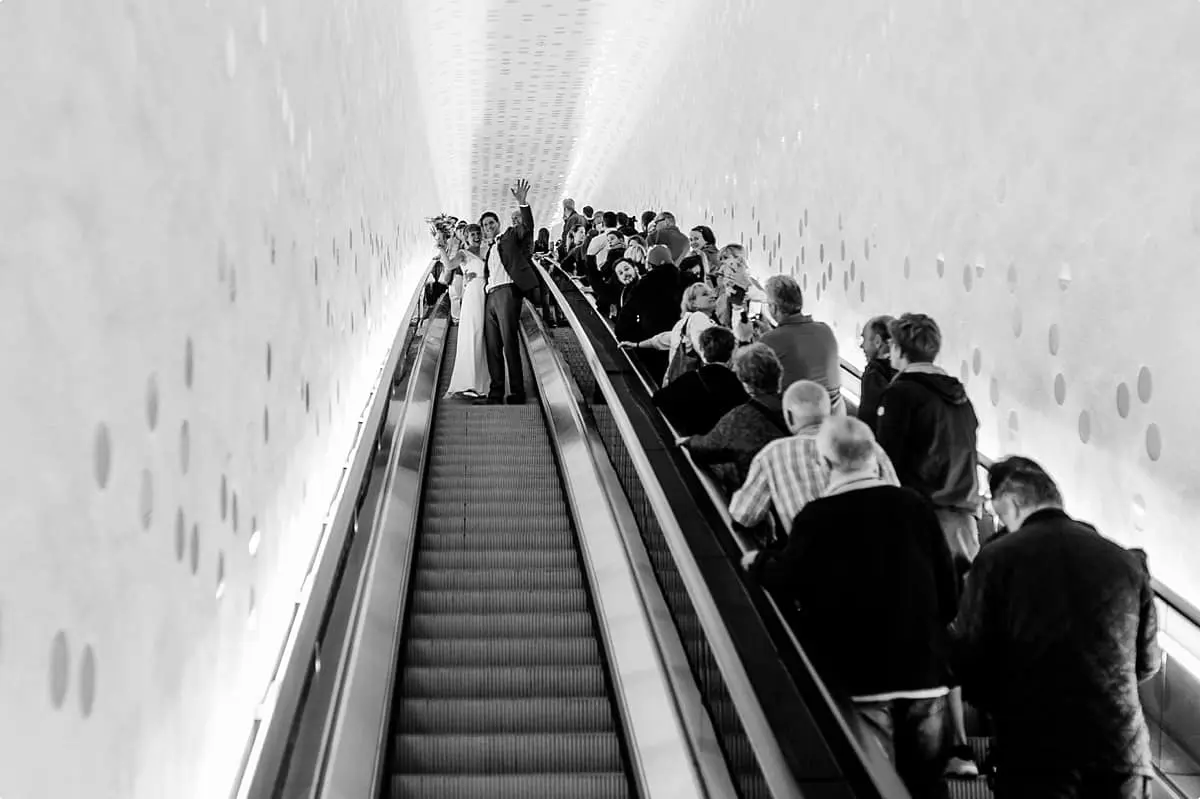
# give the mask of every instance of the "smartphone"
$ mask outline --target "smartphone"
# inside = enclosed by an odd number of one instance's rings
[[[747,304],[748,316],[752,318],[757,318],[761,317],[763,309],[763,303],[760,301],[749,301]]]

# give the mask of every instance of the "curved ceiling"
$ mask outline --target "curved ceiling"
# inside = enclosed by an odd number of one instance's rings
[[[603,0],[560,2],[541,0],[408,0],[405,9],[416,74],[423,99],[423,113],[434,158],[443,211],[462,217],[475,217],[485,210],[501,210],[511,199],[507,189],[520,176],[531,180],[530,202],[540,226],[558,219],[561,198],[577,194],[581,206],[620,154],[654,100],[660,77],[686,39],[685,20],[699,5],[688,0]]]

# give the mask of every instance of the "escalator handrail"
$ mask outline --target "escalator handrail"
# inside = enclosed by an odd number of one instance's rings
[[[1200,610],[1194,605],[1168,586],[1152,577],[1152,587],[1156,597],[1194,627],[1200,628]],[[860,383],[862,378],[862,371],[852,364],[844,359],[840,359],[841,369]],[[977,461],[980,467],[986,471],[990,472],[994,461],[984,453],[977,451]]]
[[[341,482],[317,543],[272,675],[256,712],[230,794],[230,799],[265,799],[272,796],[286,766],[292,734],[302,714],[305,688],[311,674],[326,612],[338,587],[335,580],[365,482],[371,473],[370,465],[385,426],[393,379],[403,364],[408,332],[425,313],[424,287],[438,262],[432,261],[424,270],[398,326],[395,337],[379,369],[377,383],[358,422],[358,435],[343,469]]]
[[[776,785],[795,786],[795,781],[754,692],[749,685],[729,684],[735,679],[746,680],[747,676],[711,596],[703,590],[703,583],[687,542],[674,518],[668,498],[652,477],[642,483],[698,615],[765,778],[774,796],[787,795],[776,791]],[[846,720],[846,713],[830,692],[792,631],[779,607],[767,592],[762,592],[787,634],[796,656],[808,673],[808,677],[840,726],[839,733],[859,759],[878,796],[906,796],[894,769],[881,753],[867,752]],[[550,291],[578,338],[586,360],[606,398],[616,425],[639,474],[643,475],[650,469],[642,444],[607,378],[606,372],[583,327],[551,275],[550,269],[561,270],[555,263],[539,261],[537,267],[544,286]],[[722,495],[708,474],[698,467],[684,448],[680,448],[742,553],[752,548],[750,540],[734,528]],[[647,392],[654,393],[640,364],[626,355],[627,361]],[[664,419],[666,426],[677,439],[679,433]],[[731,673],[726,671],[726,664],[736,664]]]

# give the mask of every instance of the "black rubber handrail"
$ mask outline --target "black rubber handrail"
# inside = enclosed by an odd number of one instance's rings
[[[1152,578],[1152,587],[1157,598],[1194,627],[1200,628],[1200,610],[1194,605],[1172,589],[1156,579]],[[844,359],[840,359],[841,368],[845,372],[861,382],[862,371]],[[994,461],[982,452],[977,452],[978,464],[985,470],[990,472]]]
[[[755,671],[755,687],[767,701],[764,706],[775,734],[786,743],[785,753],[802,785],[808,781],[819,737],[857,797],[906,796],[892,766],[872,749],[861,745],[856,735],[857,727],[843,699],[830,692],[770,595],[745,578],[738,561],[748,541],[730,526],[725,505],[713,498],[715,487],[709,477],[698,469],[684,450],[673,445],[676,432],[652,403],[653,386],[639,363],[620,350],[610,328],[577,282],[551,262],[541,264],[569,303],[573,292],[578,297],[576,315],[602,362],[606,377],[618,391],[618,398],[636,420],[636,443],[654,462],[655,471],[668,493],[689,497],[685,502],[672,502],[721,611],[726,615],[738,650],[748,670]],[[758,636],[765,635],[771,640],[765,647],[774,657],[764,659],[764,645]],[[578,313],[586,305],[586,318]],[[702,501],[707,493],[712,501]]]

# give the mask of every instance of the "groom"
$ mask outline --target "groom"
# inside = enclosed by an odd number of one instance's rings
[[[535,232],[533,216],[527,201],[530,182],[522,179],[510,190],[520,207],[512,213],[512,225],[497,239],[500,226],[498,215],[488,210],[480,217],[480,224],[488,246],[484,260],[485,289],[484,338],[490,381],[488,397],[477,400],[477,404],[501,404],[505,403],[506,373],[509,390],[507,404],[524,404],[526,400],[519,337],[519,322],[523,300],[526,295],[533,295],[540,284],[532,262],[532,252]]]

